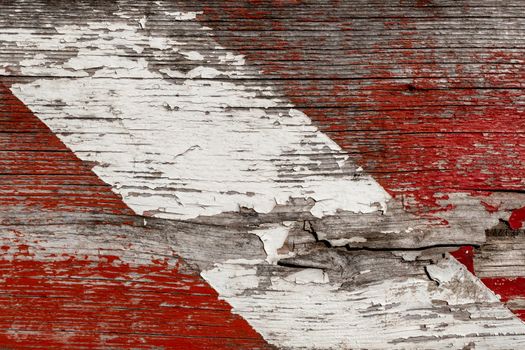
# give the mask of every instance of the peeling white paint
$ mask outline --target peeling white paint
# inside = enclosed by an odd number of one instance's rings
[[[92,169],[116,191],[133,210],[140,214],[177,219],[186,219],[238,210],[240,206],[252,208],[259,213],[269,213],[277,204],[286,204],[291,198],[312,198],[315,202],[310,212],[317,217],[334,214],[339,210],[367,213],[385,209],[389,196],[370,176],[361,176],[356,180],[346,169],[353,167],[340,147],[315,127],[304,113],[291,108],[289,103],[272,97],[272,88],[260,86],[245,86],[239,81],[201,81],[196,78],[215,78],[219,76],[251,74],[248,68],[232,64],[243,59],[223,49],[206,59],[215,62],[215,66],[202,65],[182,74],[177,67],[166,67],[158,72],[151,69],[150,63],[143,58],[130,58],[126,51],[149,47],[155,55],[180,51],[185,59],[200,61],[204,56],[196,51],[183,50],[189,43],[175,41],[165,37],[146,36],[124,22],[112,24],[118,35],[95,23],[57,27],[58,35],[42,37],[28,30],[22,33],[0,35],[0,40],[10,40],[23,47],[36,47],[43,52],[62,47],[77,50],[76,54],[62,64],[51,62],[45,57],[38,57],[38,67],[23,67],[42,76],[59,74],[65,78],[43,78],[29,83],[15,84],[12,89],[81,159],[99,164]],[[321,167],[320,155],[335,164],[327,170]],[[162,78],[162,73],[183,80],[171,83]],[[210,37],[209,46],[216,46]]]
[[[195,60],[200,61],[204,60],[204,56],[199,53],[200,52],[194,51],[180,51],[180,53],[190,60]]]
[[[331,245],[340,247],[345,246],[351,243],[366,243],[367,239],[363,237],[355,236],[356,237],[337,239],[332,239],[329,241]]]
[[[224,298],[233,297],[236,290],[257,289],[259,284],[259,278],[257,275],[257,268],[252,266],[240,265],[244,267],[239,270],[237,261],[230,261],[223,264],[218,264],[213,270],[200,273],[208,282],[212,284],[217,292]]]
[[[292,274],[284,278],[284,280],[298,284],[308,284],[312,283],[319,284],[324,284],[329,283],[329,276],[323,270],[319,269],[310,268],[308,269],[304,269],[298,272]]]
[[[141,28],[141,29],[145,29],[146,27],[147,20],[146,16],[144,16],[138,21]]]
[[[260,238],[263,243],[265,251],[267,255],[266,261],[271,264],[276,264],[281,258],[293,256],[290,253],[286,254],[279,254],[278,250],[283,247],[285,243],[289,233],[289,228],[284,225],[278,224],[269,224],[250,232],[256,235]]]
[[[163,12],[169,16],[174,17],[175,20],[180,21],[186,21],[196,19],[197,15],[199,15],[203,13],[199,11],[197,12],[182,12],[176,11],[172,12],[168,11]]]
[[[230,76],[230,75],[224,72],[222,72],[214,68],[210,67],[205,67],[199,66],[189,71],[186,75],[187,78],[204,78],[206,79],[215,78],[222,75],[225,76]]]
[[[241,315],[271,343],[279,347],[293,349],[383,349],[460,348],[473,341],[478,349],[500,349],[522,347],[525,343],[512,335],[523,332],[524,324],[494,298],[493,294],[453,259],[444,259],[437,268],[442,272],[443,283],[438,286],[426,278],[413,278],[409,279],[391,278],[379,283],[350,290],[341,289],[339,284],[325,280],[321,270],[308,269],[285,278],[262,276],[254,276],[252,267],[227,263],[221,264],[203,274],[213,287],[221,291],[221,295],[234,307],[233,311]],[[488,329],[498,329],[499,337],[484,337]],[[455,310],[469,313],[469,318],[456,317]],[[439,312],[441,305],[451,308],[449,312]],[[280,310],[277,318],[274,310]],[[263,284],[265,288],[256,288]]]

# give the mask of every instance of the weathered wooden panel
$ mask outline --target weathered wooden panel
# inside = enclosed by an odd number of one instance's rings
[[[498,146],[500,141],[493,125],[516,121],[519,135],[519,114],[509,115],[510,121],[481,118],[458,107],[443,107],[443,95],[452,89],[425,89],[421,93],[406,89],[411,84],[385,83],[393,79],[390,73],[374,73],[380,80],[363,74],[364,68],[344,63],[339,67],[352,74],[350,81],[310,75],[337,68],[338,64],[304,66],[294,62],[295,75],[273,76],[282,70],[265,61],[284,51],[281,61],[319,62],[321,56],[288,59],[288,46],[258,51],[263,57],[253,57],[233,43],[260,40],[259,44],[274,45],[272,35],[282,30],[258,32],[258,27],[249,29],[237,24],[254,21],[237,15],[239,7],[225,7],[232,17],[213,22],[214,32],[192,20],[198,17],[205,21],[214,8],[211,1],[200,18],[200,10],[179,18],[173,3],[148,4],[145,11],[141,4],[114,11],[97,7],[99,20],[94,21],[91,7],[80,6],[65,18],[52,15],[63,10],[59,5],[35,16],[36,26],[4,30],[2,37],[5,50],[12,53],[4,64],[7,75],[31,77],[13,85],[13,89],[83,160],[96,163],[95,172],[114,187],[136,212],[164,217],[187,219],[238,211],[240,207],[250,208],[262,215],[279,212],[280,219],[296,219],[298,215],[294,200],[312,201],[304,206],[302,217],[311,220],[328,217],[314,224],[316,230],[333,245],[384,247],[422,247],[437,244],[483,243],[483,230],[510,216],[508,211],[523,205],[523,194],[503,195],[478,190],[485,180],[501,182],[493,191],[512,191],[522,181],[507,168],[519,169],[519,148],[513,164],[501,157],[484,157],[485,141]],[[314,33],[349,44],[362,39],[351,31],[322,31]],[[295,7],[285,6],[261,16],[261,21],[278,18]],[[241,51],[260,72],[245,65],[245,58],[215,43],[215,39]],[[394,196],[394,200],[355,163],[360,164]],[[458,183],[455,178],[477,179],[478,187]],[[454,88],[453,103],[461,102],[458,96],[467,90]],[[318,45],[312,48],[327,56],[330,48]],[[462,103],[481,105],[468,94]],[[329,56],[348,58],[359,56],[360,52]],[[395,49],[395,45],[378,43],[372,47]],[[302,37],[284,32],[283,37],[295,41]],[[461,173],[480,170],[484,178]],[[310,116],[327,135],[310,125]],[[473,153],[474,144],[482,145],[479,156]],[[517,183],[510,188],[502,182],[508,178]],[[466,154],[466,163],[457,163],[457,156]],[[384,104],[384,111],[364,104]],[[299,41],[305,50],[311,50],[308,41]],[[504,178],[496,173],[506,168]],[[353,83],[379,86],[344,85]],[[496,206],[500,211],[486,212]],[[498,88],[488,93],[501,93]],[[129,103],[136,100],[140,107]],[[306,115],[293,106],[301,107]]]
[[[522,287],[519,270],[503,264],[502,251],[512,246],[517,260],[521,259],[515,240],[497,242],[484,231],[501,221],[518,230],[523,220],[523,121],[521,79],[523,72],[523,19],[515,14],[525,7],[520,3],[479,2],[283,1],[209,1],[199,3],[178,1],[76,1],[72,2],[14,1],[0,3],[0,73],[1,77],[0,144],[0,211],[5,318],[0,345],[77,348],[247,348],[319,349],[524,348],[525,326],[481,282],[447,254],[461,244],[481,245],[474,262],[456,254],[519,314],[523,308]],[[41,312],[28,315],[35,304]],[[217,293],[198,277],[198,271]]]
[[[203,275],[234,307],[233,311],[242,315],[272,343],[284,349],[390,348],[395,349],[441,348],[446,347],[459,348],[472,343],[478,348],[522,348],[525,341],[525,326],[498,302],[497,298],[456,262],[432,253],[421,261],[410,261],[406,253],[372,252],[351,252],[326,248],[302,259],[317,267],[301,268],[297,258],[285,262],[297,267],[268,265],[259,240],[255,234],[210,226],[152,220],[146,225],[119,225],[119,220],[96,225],[53,224],[54,216],[46,216],[42,225],[5,225],[1,227],[3,280],[1,284],[5,309],[0,320],[8,331],[2,334],[2,344],[12,346],[32,346],[74,348],[150,348],[154,346],[190,349],[256,349],[264,347],[247,326],[229,313],[230,307],[216,300],[216,295],[178,257],[182,254],[191,264],[205,269]],[[435,264],[429,262],[429,256],[437,260]],[[37,306],[37,312],[27,312]]]

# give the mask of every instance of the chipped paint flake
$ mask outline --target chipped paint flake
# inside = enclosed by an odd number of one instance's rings
[[[204,60],[204,56],[199,53],[200,52],[194,51],[180,51],[181,54],[185,57],[190,60],[196,61],[200,61]]]
[[[187,21],[196,19],[198,15],[202,14],[203,12],[202,11],[194,12],[188,12],[172,11],[174,12],[168,11],[163,12],[168,16],[173,17],[174,17],[175,20],[180,21]]]
[[[290,253],[285,254],[281,254],[278,252],[280,248],[282,248],[285,243],[289,233],[289,228],[283,224],[270,224],[257,229],[250,232],[256,235],[260,238],[263,243],[265,251],[267,255],[266,261],[271,264],[276,264],[281,258],[290,256]]]
[[[309,269],[304,269],[300,271],[285,277],[284,280],[298,284],[309,284],[313,283],[318,284],[325,284],[330,282],[328,274],[323,271],[324,270],[311,268]]]

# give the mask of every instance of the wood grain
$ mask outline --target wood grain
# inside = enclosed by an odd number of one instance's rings
[[[523,19],[519,16],[522,2],[488,3],[481,1],[450,2],[416,1],[382,2],[366,1],[338,2],[334,1],[237,1],[224,7],[218,2],[209,1],[199,7],[204,12],[199,18],[203,24],[212,27],[217,41],[244,54],[249,63],[258,67],[264,78],[279,80],[282,94],[287,97],[347,152],[356,163],[363,166],[407,211],[432,218],[435,224],[468,229],[469,224],[494,214],[486,211],[486,205],[499,207],[501,200],[493,197],[502,192],[514,193],[515,198],[521,197],[523,188],[523,148],[521,137],[525,130],[522,107],[523,45]],[[510,208],[501,208],[500,219],[508,220],[510,212],[524,206],[522,197]],[[488,220],[471,231],[475,232],[489,228],[498,222]],[[467,217],[476,219],[465,223]]]
[[[508,308],[523,316],[521,260],[518,236],[498,238],[484,232],[501,222],[514,230],[520,229],[525,201],[523,190],[523,25],[521,2],[441,1],[206,1],[200,3],[180,1],[20,1],[0,2],[0,93],[0,223],[3,317],[0,344],[10,347],[98,348],[265,349],[316,349],[523,348],[525,326]],[[488,288],[447,254],[463,244],[477,245],[475,261],[459,258],[505,301],[507,308]]]

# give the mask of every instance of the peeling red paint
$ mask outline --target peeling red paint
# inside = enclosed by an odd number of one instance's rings
[[[499,211],[499,207],[494,205],[489,204],[483,201],[480,201],[480,203],[484,206],[485,210],[489,213],[495,213]]]

